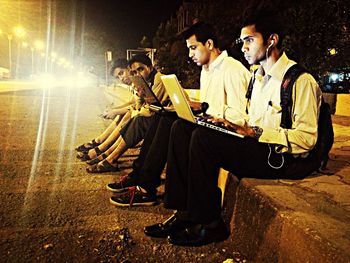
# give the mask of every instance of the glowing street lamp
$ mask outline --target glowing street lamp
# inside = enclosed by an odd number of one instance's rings
[[[34,47],[32,52],[32,56],[33,60],[34,61],[34,50],[37,50],[38,52],[36,67],[36,71],[38,71],[38,65],[41,58],[45,56],[45,53],[40,52],[44,49],[44,42],[40,40],[35,40],[34,43]],[[33,63],[34,65],[34,62],[33,61]]]
[[[55,61],[57,57],[57,53],[53,51],[52,53],[51,51],[51,57],[50,61],[51,61],[50,66],[50,70],[52,73],[53,69],[53,64]]]
[[[13,31],[15,35],[19,38],[23,38],[26,34],[26,32],[24,28],[20,26],[16,26],[18,27],[15,27]]]
[[[34,43],[35,48],[38,50],[43,50],[44,46],[44,43],[40,40],[36,40]]]
[[[335,48],[331,48],[330,50],[329,48],[329,54],[332,55],[332,56],[337,54],[337,50]]]
[[[30,49],[31,51],[31,73],[33,76],[34,72],[34,51],[35,49],[32,45]]]
[[[11,34],[7,34],[8,40],[8,45],[9,49],[8,47],[9,53],[8,57],[9,59],[9,74],[11,78],[12,74],[12,36]]]
[[[16,72],[16,77],[18,77],[19,64],[20,60],[20,39],[23,39],[26,34],[26,33],[25,29],[21,26],[18,26],[13,29],[13,31],[15,36],[19,39],[17,43],[17,55]]]

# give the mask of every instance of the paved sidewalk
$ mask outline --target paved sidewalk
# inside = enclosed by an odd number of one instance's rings
[[[232,187],[238,189],[234,197],[232,191],[228,200],[236,199],[233,215],[231,219],[231,227],[232,233],[231,238],[232,246],[248,259],[255,262],[350,262],[350,117],[335,115],[333,121],[335,136],[335,141],[331,151],[327,174],[318,174],[299,181],[285,180],[271,180],[243,179],[239,185],[231,182]]]

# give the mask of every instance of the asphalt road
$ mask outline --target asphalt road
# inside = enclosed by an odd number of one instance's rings
[[[232,257],[235,262],[243,262],[228,242],[197,248],[174,247],[162,239],[151,239],[143,235],[143,226],[165,220],[172,213],[163,208],[162,204],[151,207],[116,208],[109,203],[110,194],[105,188],[106,184],[117,179],[128,170],[113,174],[91,175],[85,171],[86,165],[75,158],[75,146],[90,140],[107,126],[108,122],[98,117],[106,105],[106,100],[102,93],[101,89],[93,86],[81,88],[60,86],[54,87],[41,86],[33,83],[20,83],[0,82],[0,201],[0,246],[1,262],[221,262]],[[131,157],[125,157],[124,167],[130,166]]]

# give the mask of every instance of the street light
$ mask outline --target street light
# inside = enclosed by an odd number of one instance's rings
[[[26,35],[26,31],[25,30],[22,26],[18,26],[14,28],[13,31],[15,35],[18,39],[17,46],[17,55],[16,72],[16,79],[18,76],[19,65],[20,59],[20,39],[21,39]]]
[[[57,53],[55,52],[51,52],[51,57],[50,70],[52,74],[53,70],[53,64],[55,61],[57,57]]]
[[[31,74],[33,77],[34,73],[34,50],[35,50],[33,46],[32,45],[30,49],[31,51]]]
[[[36,40],[34,43],[36,49],[38,50],[42,50],[44,47],[44,43],[40,40]]]
[[[0,29],[0,35],[5,34],[7,35],[8,42],[8,46],[9,54],[8,52],[9,66],[9,77],[11,77],[12,73],[12,34],[5,33],[4,31]]]
[[[38,66],[39,60],[41,59],[40,54],[43,49],[44,49],[44,45],[43,41],[39,40],[35,40],[34,45],[34,47],[38,52],[37,60],[36,65],[37,65],[36,69],[37,69],[36,71],[38,71]],[[32,52],[32,56],[34,62],[34,55]],[[44,57],[45,53],[44,55],[41,56]],[[34,53],[34,50],[33,51]]]
[[[26,32],[24,28],[20,26],[16,26],[18,27],[15,27],[13,31],[14,31],[15,35],[19,38],[23,38],[26,34]]]
[[[11,78],[12,74],[12,36],[11,34],[7,34],[8,40],[8,45],[9,49],[8,47],[9,53],[8,57],[9,59],[9,74]]]

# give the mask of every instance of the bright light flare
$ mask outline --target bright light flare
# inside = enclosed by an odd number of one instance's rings
[[[44,45],[43,41],[39,40],[36,40],[34,43],[35,48],[38,50],[43,50],[44,46]]]
[[[39,85],[43,87],[48,88],[55,86],[57,84],[57,80],[56,79],[53,75],[45,73],[43,74],[41,74],[35,77],[34,79],[38,84]]]
[[[329,48],[329,54],[332,55],[332,56],[337,54],[337,50],[335,48],[331,48],[330,50]]]
[[[93,79],[88,75],[83,72],[78,72],[78,74],[74,75],[69,75],[63,78],[63,79],[60,84],[60,85],[75,88],[82,88],[95,85],[95,83]]]
[[[18,27],[15,27],[13,31],[14,31],[15,35],[19,38],[23,38],[26,34],[26,33],[25,29],[21,26],[16,26]]]
[[[335,73],[332,73],[330,76],[330,80],[335,83],[336,82],[338,81],[339,77],[339,75]]]

